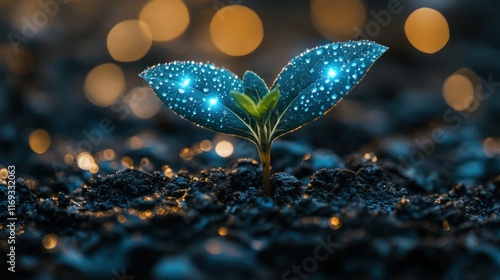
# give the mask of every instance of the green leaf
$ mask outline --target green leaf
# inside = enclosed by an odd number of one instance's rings
[[[247,113],[251,116],[259,120],[261,119],[261,115],[257,109],[256,105],[252,99],[253,98],[251,98],[244,94],[239,93],[235,91],[231,91],[231,96],[232,96],[234,100],[236,105],[242,110]]]
[[[275,107],[279,100],[280,96],[279,89],[273,89],[273,90],[263,97],[258,103],[257,107],[257,111],[263,116],[268,115]]]
[[[243,77],[244,89],[244,94],[252,98],[255,103],[259,102],[269,91],[268,87],[267,86],[263,80],[255,73],[251,71],[246,71]]]

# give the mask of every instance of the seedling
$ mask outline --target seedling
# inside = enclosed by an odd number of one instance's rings
[[[272,192],[270,181],[270,152],[272,143],[276,138],[293,131],[321,117],[334,107],[343,97],[357,85],[372,65],[388,48],[370,41],[350,41],[329,44],[310,49],[295,57],[286,65],[269,89],[265,83],[257,74],[247,70],[241,81],[236,75],[225,69],[208,63],[184,62],[174,62],[150,67],[139,75],[148,82],[161,101],[181,117],[204,128],[221,133],[241,137],[254,143],[257,147],[262,164],[263,171],[264,193],[270,196]]]

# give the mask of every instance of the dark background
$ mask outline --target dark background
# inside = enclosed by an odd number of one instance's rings
[[[196,170],[208,166],[225,166],[237,157],[256,157],[255,148],[243,140],[217,135],[194,126],[174,115],[164,105],[152,118],[140,119],[130,109],[132,88],[146,84],[136,75],[149,65],[177,60],[209,61],[226,68],[241,76],[246,69],[260,74],[269,85],[289,60],[306,49],[331,42],[336,37],[324,38],[312,23],[310,1],[240,1],[184,0],[190,15],[190,24],[181,36],[170,42],[154,43],[145,56],[134,62],[115,61],[107,50],[106,41],[109,31],[121,21],[137,18],[141,9],[148,1],[123,1],[75,0],[59,5],[59,10],[28,42],[19,44],[19,52],[15,52],[9,41],[10,32],[22,35],[23,17],[31,18],[42,9],[37,1],[4,1],[0,2],[0,170],[15,163],[19,176],[38,178],[64,167],[79,168],[78,156],[88,151],[99,168],[97,174],[108,174],[132,165],[149,170],[159,170],[168,165],[177,171],[182,167]],[[500,14],[498,1],[411,1],[401,0],[402,12],[392,16],[387,25],[369,39],[390,47],[389,51],[379,60],[361,83],[328,115],[298,131],[283,137],[275,145],[277,151],[284,147],[297,150],[297,154],[307,153],[318,148],[330,149],[341,156],[357,151],[368,152],[378,149],[379,155],[411,160],[410,164],[426,166],[416,154],[423,152],[416,141],[430,143],[436,128],[442,128],[449,137],[459,134],[474,135],[473,140],[463,136],[456,145],[463,145],[475,158],[498,157],[500,143],[497,139],[499,131],[500,98],[494,87],[489,97],[470,113],[453,111],[443,97],[443,84],[448,77],[465,66],[476,74],[470,81],[477,82],[479,77],[500,81]],[[256,50],[247,55],[239,57],[228,56],[218,50],[210,40],[209,25],[217,10],[229,4],[239,4],[249,7],[259,15],[264,27],[264,38]],[[445,17],[449,25],[450,37],[446,45],[434,54],[423,53],[413,47],[405,35],[404,24],[409,15],[421,6],[436,9]],[[100,108],[91,103],[84,94],[84,79],[93,68],[104,63],[115,63],[125,74],[125,87],[115,105]],[[219,157],[214,151],[200,152],[198,143],[206,139],[213,140],[213,145],[222,140],[229,141],[235,148],[229,159]],[[50,135],[50,148],[41,154],[35,153],[28,142],[35,129],[42,129]],[[372,13],[387,9],[387,1],[363,1],[366,12],[365,23],[376,20]],[[102,119],[110,119],[112,131],[97,132]],[[272,159],[277,162],[275,170],[285,170],[290,163],[278,164],[282,158],[279,153]],[[433,140],[433,150],[429,157],[439,156],[441,146]],[[106,157],[102,152],[111,148],[114,152]],[[89,146],[81,143],[92,142],[88,135],[96,141]]]

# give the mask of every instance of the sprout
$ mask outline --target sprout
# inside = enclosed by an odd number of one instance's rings
[[[372,65],[388,48],[370,41],[351,41],[324,45],[306,51],[293,59],[286,65],[269,89],[257,74],[247,70],[241,81],[234,73],[209,63],[177,62],[161,64],[147,69],[139,75],[147,81],[162,102],[183,118],[202,127],[217,132],[242,137],[256,144],[262,164],[263,171],[264,193],[271,196],[273,191],[270,182],[270,154],[272,142],[280,136],[298,129],[324,115],[336,105],[347,93],[353,89],[364,76]]]

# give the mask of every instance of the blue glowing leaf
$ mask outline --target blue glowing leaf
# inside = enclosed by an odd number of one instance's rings
[[[268,87],[267,86],[263,80],[256,74],[255,73],[250,71],[246,71],[243,77],[244,87],[244,94],[250,97],[254,100],[255,104],[256,103],[264,97],[269,91]]]
[[[255,137],[251,127],[249,117],[236,106],[230,94],[231,91],[243,92],[243,82],[235,75],[226,69],[217,67],[212,64],[189,62],[171,62],[173,63],[161,64],[147,69],[139,75],[147,81],[161,101],[183,118],[203,127],[217,132],[239,136],[254,141]]]
[[[275,110],[277,114],[273,129],[272,139],[299,128],[325,114],[339,102],[349,91],[353,89],[364,76],[372,65],[388,48],[370,41],[351,41],[325,45],[308,50],[291,60],[278,76],[271,88],[279,87],[280,93],[280,98]]]

